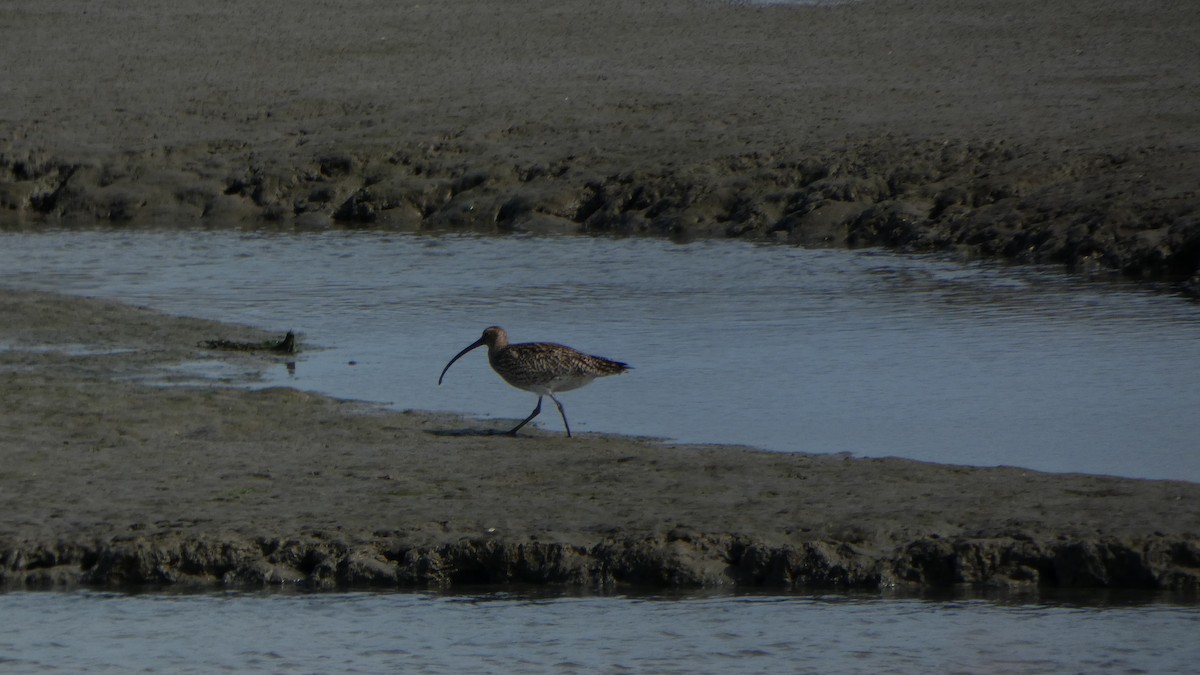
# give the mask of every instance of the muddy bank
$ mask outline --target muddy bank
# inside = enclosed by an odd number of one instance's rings
[[[1065,264],[1081,271],[1117,273],[1200,289],[1200,86],[1192,76],[1200,16],[1184,3],[1146,5],[1132,0],[857,2],[815,7],[714,2],[472,2],[401,5],[345,0],[292,2],[285,8],[218,8],[195,0],[97,8],[79,0],[55,0],[8,12],[6,95],[0,108],[0,226],[25,227],[105,223],[124,225],[617,233],[676,237],[739,237],[820,246],[878,245]]]
[[[40,223],[269,227],[289,229],[368,228],[408,231],[453,231],[647,235],[685,241],[705,237],[730,237],[814,246],[886,246],[908,251],[953,251],[969,257],[1003,257],[1023,262],[1060,263],[1081,272],[1118,272],[1134,278],[1186,282],[1200,270],[1200,219],[1194,182],[1167,193],[1140,185],[1156,150],[1142,147],[1127,153],[1047,158],[1030,148],[999,143],[977,144],[925,142],[899,148],[888,144],[807,153],[733,156],[697,164],[665,166],[648,161],[625,171],[603,158],[570,157],[524,165],[491,164],[465,148],[367,150],[313,156],[302,162],[256,167],[249,158],[223,175],[205,176],[155,157],[124,157],[119,165],[44,165],[36,168],[8,165],[10,175],[30,171],[26,195],[15,208]],[[148,187],[143,176],[165,173],[171,177]],[[1200,175],[1181,165],[1180,177]]]
[[[1200,484],[1047,474],[1011,468],[967,468],[898,460],[772,453],[737,447],[685,446],[624,437],[530,432],[516,438],[494,435],[512,423],[381,409],[280,388],[255,391],[190,382],[169,367],[181,361],[220,361],[248,377],[300,355],[208,349],[210,339],[264,344],[271,336],[252,329],[173,317],[112,302],[0,291],[0,407],[0,582],[10,587],[169,584],[212,586],[260,585],[437,587],[526,581],[606,590],[632,584],[666,587],[880,588],[885,587],[1089,587],[1200,590]]]

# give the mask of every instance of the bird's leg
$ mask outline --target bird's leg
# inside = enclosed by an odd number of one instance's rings
[[[537,416],[541,412],[542,396],[539,395],[536,407],[530,415],[517,425],[506,433],[509,435],[516,435],[516,432]]]
[[[572,436],[570,429],[569,424],[565,415],[565,411],[563,406],[552,394],[549,395],[557,406],[564,423],[568,437]]]

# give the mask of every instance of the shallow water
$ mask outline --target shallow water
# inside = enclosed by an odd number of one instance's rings
[[[454,411],[476,416],[520,419],[533,408],[534,396],[508,387],[488,369],[483,349],[457,362],[438,387],[440,368],[490,324],[503,325],[514,341],[553,340],[633,364],[636,370],[561,396],[575,432],[618,432],[694,442],[744,443],[774,450],[907,457],[938,462],[1200,481],[1200,305],[1179,298],[1067,277],[1046,269],[959,263],[934,257],[715,242],[682,245],[640,239],[433,237],[359,232],[285,235],[190,231],[142,232],[0,233],[0,285],[109,297],[176,313],[298,331],[307,347],[292,373],[278,367],[269,381],[411,409]],[[549,406],[537,423],[559,433],[561,421]]]
[[[415,593],[231,593],[192,595],[34,592],[1,594],[0,672],[420,672],[427,673],[506,672],[602,673],[915,672],[1189,672],[1199,656],[1200,606],[1154,601],[1127,604],[994,602],[987,600],[928,600],[845,595],[809,596],[558,597],[496,593],[458,596]]]
[[[444,363],[489,324],[503,324],[516,340],[554,340],[633,363],[635,371],[563,396],[574,430],[646,434],[698,442],[744,442],[776,450],[907,456],[934,461],[1200,480],[1197,434],[1200,310],[1178,298],[1083,282],[1043,270],[897,256],[875,251],[821,251],[720,242],[681,245],[642,240],[427,237],[374,234],[249,235],[230,232],[91,232],[0,234],[0,284],[114,298],[176,313],[299,331],[305,346],[293,373],[277,366],[269,381],[410,408],[519,419],[533,406],[533,397],[499,382],[480,351],[454,365],[441,388],[435,382]],[[515,594],[333,593],[112,594],[85,592],[0,593],[0,672],[773,672],[1186,672],[1196,664],[1200,604],[1136,593],[1128,603],[1103,599],[932,600],[871,595],[604,597]],[[181,363],[165,380],[230,376],[215,362]],[[556,433],[561,423],[549,407],[539,422]]]

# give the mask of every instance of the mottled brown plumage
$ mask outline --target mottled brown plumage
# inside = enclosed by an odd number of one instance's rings
[[[480,339],[461,351],[447,363],[439,378],[439,385],[452,364],[469,351],[487,344],[490,365],[507,383],[517,388],[538,394],[538,402],[533,412],[524,420],[507,433],[514,434],[540,413],[542,396],[550,396],[559,409],[568,437],[571,433],[563,406],[553,394],[582,387],[598,377],[623,373],[631,368],[625,363],[583,353],[560,344],[552,343],[531,343],[509,344],[506,332],[499,325],[486,328]]]

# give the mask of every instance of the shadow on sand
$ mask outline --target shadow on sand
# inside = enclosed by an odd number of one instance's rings
[[[512,434],[505,430],[493,429],[465,428],[451,428],[449,429],[442,429],[426,430],[426,433],[441,437],[495,437],[499,436],[518,437],[516,434]]]

